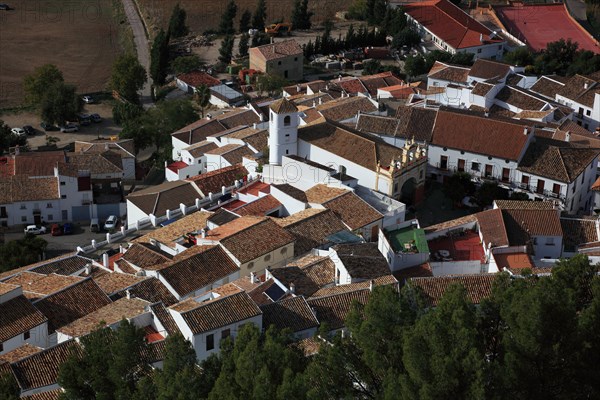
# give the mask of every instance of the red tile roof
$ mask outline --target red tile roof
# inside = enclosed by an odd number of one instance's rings
[[[276,198],[269,194],[258,199],[254,201],[232,210],[235,213],[241,216],[264,216],[280,208],[281,204]]]
[[[240,179],[247,176],[248,172],[242,165],[233,165],[189,178],[188,180],[194,183],[202,193],[206,196],[210,193],[216,193],[220,192],[223,186],[232,186],[236,179]]]
[[[407,4],[404,7],[406,13],[455,49],[460,49],[478,46],[486,44],[502,42],[503,41],[496,38],[490,38],[492,31],[471,17],[454,4],[447,0],[431,0]]]
[[[0,343],[5,341],[30,330],[42,324],[47,321],[46,317],[32,305],[28,299],[21,295],[10,300],[0,304]]]
[[[181,169],[188,167],[188,164],[182,161],[177,161],[168,165],[167,168],[172,171],[176,173]]]
[[[185,83],[190,86],[197,87],[201,85],[205,85],[209,87],[220,85],[221,81],[215,78],[204,72],[198,71],[194,71],[192,72],[178,75],[177,78]]]
[[[274,43],[256,47],[250,49],[250,56],[258,56],[263,58],[268,61],[286,57],[294,55],[302,55],[303,51],[299,44],[293,39],[289,39],[291,40],[279,41]]]
[[[490,296],[493,282],[497,276],[490,274],[482,274],[480,275],[444,276],[434,277],[422,277],[410,279],[410,284],[421,289],[427,303],[431,306],[437,306],[445,291],[453,284],[459,284],[463,286],[467,292],[467,296],[473,304],[479,304],[481,300]]]

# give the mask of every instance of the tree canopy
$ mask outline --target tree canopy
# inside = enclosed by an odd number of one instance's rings
[[[139,101],[138,92],[147,81],[146,71],[139,62],[136,56],[130,54],[120,55],[113,65],[111,77],[111,87],[127,100],[137,104]]]
[[[27,145],[27,140],[25,136],[12,133],[11,128],[0,119],[0,154],[5,152],[16,145],[23,146]]]
[[[64,78],[62,73],[58,68],[58,67],[52,64],[46,64],[37,68],[30,74],[25,77],[23,83],[26,101],[30,104],[35,105],[39,105],[46,95],[48,88],[55,84],[64,82]]]
[[[180,7],[178,2],[174,7],[170,18],[169,23],[168,33],[170,37],[175,38],[186,36],[189,32],[189,29],[186,24],[187,13],[184,9]]]
[[[264,30],[266,22],[267,14],[266,5],[265,0],[257,0],[257,4],[254,13],[252,17],[252,28],[260,31]]]
[[[230,0],[227,4],[225,10],[221,16],[221,19],[219,25],[219,32],[221,33],[230,35],[235,33],[234,22],[237,12],[237,6],[234,0]]]
[[[293,10],[292,9],[291,21],[294,29],[310,29],[312,25],[311,19],[314,14],[313,12],[308,10],[308,0],[295,0]]]
[[[22,239],[7,242],[0,245],[0,272],[4,272],[19,267],[39,262],[47,246],[47,241],[37,236],[29,234]]]
[[[151,48],[150,57],[150,75],[155,84],[161,85],[164,84],[167,73],[167,69],[169,64],[169,37],[168,33],[161,29],[155,38]]]

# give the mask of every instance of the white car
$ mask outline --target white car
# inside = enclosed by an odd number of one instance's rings
[[[89,104],[94,103],[94,100],[92,96],[83,96],[82,99],[86,104]]]
[[[24,129],[20,128],[12,128],[11,131],[14,134],[19,136],[23,136],[27,134],[26,133]]]
[[[104,226],[104,230],[106,231],[110,231],[115,229],[118,221],[117,217],[114,215],[110,215],[105,222]]]
[[[46,233],[46,228],[42,226],[43,227],[39,227],[35,225],[29,225],[24,229],[24,233],[26,234],[30,233],[36,235],[42,234]]]
[[[65,124],[67,125],[60,126],[60,132],[67,133],[75,132],[79,131],[79,126],[74,124]]]

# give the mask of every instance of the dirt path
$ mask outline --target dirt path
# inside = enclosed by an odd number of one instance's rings
[[[148,37],[144,26],[134,0],[122,0],[126,16],[132,29],[138,59],[140,63],[146,70],[148,73],[150,65],[150,59]],[[141,104],[146,108],[151,107],[153,104],[151,97],[151,93],[152,79],[148,75],[148,80],[142,89],[141,94]]]

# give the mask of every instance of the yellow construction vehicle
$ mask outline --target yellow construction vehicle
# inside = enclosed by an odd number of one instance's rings
[[[268,26],[265,27],[265,31],[268,35],[273,36],[280,36],[284,34],[291,35],[292,28],[292,24],[290,23],[278,23],[276,24],[272,24]]]

